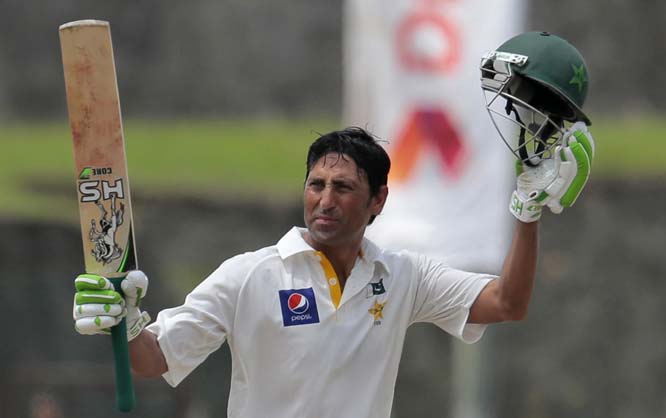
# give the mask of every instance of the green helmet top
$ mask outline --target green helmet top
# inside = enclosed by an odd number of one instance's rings
[[[495,51],[521,55],[528,59],[510,64],[513,72],[548,87],[568,103],[575,115],[575,119],[584,121],[588,125],[592,124],[582,110],[587,94],[589,79],[586,63],[577,49],[564,39],[546,32],[527,32],[516,36],[504,43]]]

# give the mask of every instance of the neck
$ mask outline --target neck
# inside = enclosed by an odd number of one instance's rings
[[[353,242],[342,245],[328,245],[319,243],[313,240],[310,234],[307,231],[304,236],[305,241],[316,250],[322,252],[330,262],[334,269],[338,278],[343,286],[349,276],[359,254],[361,250],[361,246],[362,238]]]
[[[353,249],[349,248],[330,250],[323,249],[319,251],[322,251],[331,263],[340,281],[343,286],[349,276],[358,256],[360,249],[360,244]]]

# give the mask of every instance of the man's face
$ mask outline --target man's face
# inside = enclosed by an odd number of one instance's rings
[[[382,186],[377,196],[371,196],[367,176],[363,170],[359,170],[355,162],[350,157],[336,153],[329,153],[320,159],[311,169],[305,183],[304,194],[304,219],[309,232],[308,242],[318,250],[322,248],[348,245],[360,241],[371,216],[380,214],[386,199],[388,191],[387,186]]]

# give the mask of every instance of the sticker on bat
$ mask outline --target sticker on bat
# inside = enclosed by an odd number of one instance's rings
[[[115,196],[120,199],[124,198],[123,180],[120,178],[112,182],[104,180],[92,180],[79,182],[79,191],[81,195],[80,200],[83,202],[95,202],[101,200],[108,200],[112,197]]]
[[[107,264],[122,256],[124,250],[118,246],[115,239],[115,235],[118,227],[123,224],[124,204],[120,202],[118,210],[116,207],[116,197],[112,194],[109,213],[103,204],[99,200],[94,202],[101,211],[101,216],[99,220],[91,219],[91,227],[88,235],[90,240],[95,245],[91,251],[98,263]]]
[[[91,176],[106,175],[110,175],[114,173],[111,167],[103,167],[99,168],[95,167],[84,167],[79,175],[79,180],[88,180]]]

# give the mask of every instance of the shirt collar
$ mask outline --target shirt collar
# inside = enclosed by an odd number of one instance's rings
[[[384,270],[384,271],[388,276],[391,273],[383,250],[380,247],[370,240],[364,237],[361,245],[361,249],[362,253],[361,257],[366,261],[374,264],[376,268],[378,267]]]
[[[276,246],[280,257],[284,260],[294,255],[305,252],[316,252],[303,238],[302,234],[308,230],[306,228],[294,227],[284,235],[278,242]],[[361,246],[361,260],[371,263],[383,269],[386,274],[391,274],[385,256],[384,251],[373,242],[364,237]]]
[[[285,234],[278,242],[276,246],[280,257],[284,260],[296,254],[304,252],[314,252],[315,250],[303,239],[302,234],[307,230],[304,228],[292,227],[292,229]]]

